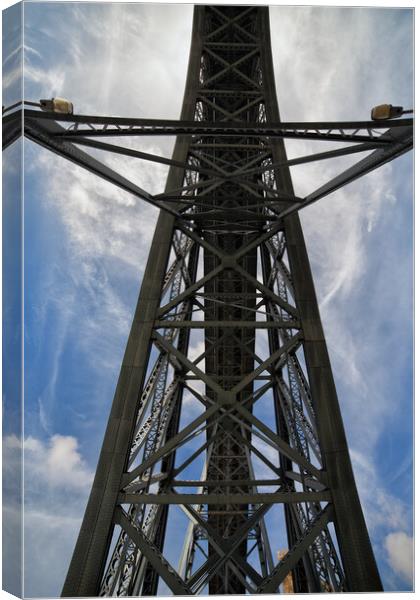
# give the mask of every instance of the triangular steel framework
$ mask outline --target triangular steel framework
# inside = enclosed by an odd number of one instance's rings
[[[340,123],[280,123],[271,56],[268,9],[254,6],[222,7],[195,7],[188,76],[180,122],[54,114],[25,110],[24,133],[29,138],[162,209],[156,227],[90,498],[64,587],[63,596],[129,596],[157,594],[160,579],[173,594],[275,593],[291,572],[294,592],[379,591],[382,587],[356,489],[301,226],[298,210],[412,148],[412,121]],[[170,165],[166,188],[163,194],[150,195],[78,148],[79,144]],[[366,151],[369,155],[303,199],[295,196],[288,166]],[[178,135],[172,160],[99,141],[100,136]],[[342,141],[345,147],[288,161],[282,138]],[[186,514],[185,538],[178,565],[169,563],[166,533],[175,508]],[[278,562],[273,559],[273,534],[265,522],[270,511],[283,520],[289,549]],[[19,111],[4,119],[5,146],[19,135]],[[188,405],[195,403],[202,410],[189,413]]]

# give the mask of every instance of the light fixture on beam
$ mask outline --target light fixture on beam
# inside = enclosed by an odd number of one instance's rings
[[[73,114],[73,103],[66,99],[57,97],[50,100],[48,99],[41,99],[40,102],[41,109],[48,112],[54,112],[64,114]]]
[[[394,106],[390,104],[384,104],[373,107],[371,113],[371,120],[385,120],[397,118],[404,114],[413,113],[412,109],[408,110],[404,110],[402,106]]]

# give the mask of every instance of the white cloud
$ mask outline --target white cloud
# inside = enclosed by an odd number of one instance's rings
[[[403,576],[406,581],[411,584],[413,583],[413,574],[414,558],[413,553],[414,551],[413,538],[409,536],[403,531],[399,531],[388,534],[385,540],[385,546],[388,556],[388,561],[392,568],[394,570]]]
[[[98,5],[94,7],[80,7],[76,3],[65,8],[68,19],[56,19],[56,11],[44,11],[41,18],[36,4],[26,8],[26,43],[41,54],[42,63],[34,53],[27,53],[27,70],[26,93],[36,98],[57,95],[71,98],[78,112],[121,115],[177,117],[181,106],[182,92],[187,64],[192,7],[181,11],[169,6]],[[136,281],[140,279],[158,213],[157,209],[66,161],[27,143],[27,166],[38,173],[38,180],[46,182],[42,200],[48,208],[56,211],[65,227],[73,263],[70,275],[74,283],[88,292],[92,300],[102,306],[100,315],[95,313],[86,325],[87,334],[81,343],[89,344],[106,324],[113,322],[113,329],[127,333],[133,307],[128,308],[120,291],[112,289],[109,283],[109,268],[116,268]],[[168,167],[97,151],[88,151],[150,193],[163,192]],[[138,148],[151,153],[170,155],[173,139],[124,140],[124,146]],[[46,41],[54,47],[54,56],[61,56],[66,65],[64,69],[50,62],[50,55],[45,53]],[[76,310],[73,319],[80,318],[76,299],[64,297],[61,305],[73,305]],[[155,31],[165,29],[165,45]],[[167,70],[167,56],[177,68]],[[86,18],[91,10],[96,18]]]
[[[386,491],[385,486],[378,475],[375,464],[368,455],[352,450],[350,452],[356,481],[364,511],[365,517],[369,531],[376,536],[383,535],[383,531],[398,530],[409,531],[411,526],[411,512],[410,508],[398,498]]]
[[[301,217],[313,268],[316,275],[316,284],[321,310],[330,309],[337,296],[348,297],[364,276],[368,266],[366,258],[367,239],[366,233],[372,230],[379,216],[389,209],[395,200],[389,191],[393,189],[393,172],[391,166],[385,166],[375,173],[328,197],[322,199],[302,212]],[[332,178],[346,167],[346,163],[338,163],[334,161],[330,164],[319,164],[300,173],[299,184],[305,194],[317,187],[325,180]],[[306,152],[310,153],[309,146]]]
[[[373,457],[390,421],[400,410],[400,399],[391,391],[392,373],[394,382],[401,376],[403,360],[409,361],[406,348],[394,357],[393,348],[409,337],[411,314],[407,302],[410,273],[405,232],[399,225],[401,215],[410,200],[408,194],[396,197],[396,184],[402,182],[398,166],[394,163],[383,167],[360,180],[305,209],[300,213],[313,273],[323,323],[350,445],[361,455]],[[368,118],[371,107],[384,101],[410,106],[412,102],[412,65],[411,38],[407,34],[408,12],[359,8],[340,9],[331,7],[277,7],[270,10],[274,67],[281,115],[283,120],[344,120]],[[353,156],[291,168],[297,195],[307,195],[363,155]],[[372,458],[370,479],[363,479],[368,491],[375,489],[377,504],[366,509],[385,526],[389,515],[384,497],[398,504],[397,500],[385,493],[387,483],[380,481]],[[326,145],[287,141],[287,151],[290,158],[328,149]],[[377,60],[384,50],[384,43],[389,61]],[[372,247],[371,239],[375,234],[380,246]],[[392,321],[397,313],[402,328]],[[365,507],[370,501],[367,494],[362,498]],[[408,44],[401,45],[404,30]],[[405,235],[398,243],[397,235]]]
[[[386,590],[400,591],[407,591],[401,589],[401,578],[408,584],[412,584],[413,570],[413,540],[411,536],[412,528],[412,507],[404,502],[393,493],[386,490],[388,479],[383,480],[377,471],[377,467],[369,455],[351,449],[350,454],[365,518],[376,559],[381,569],[382,580]],[[383,568],[387,562],[392,569]]]
[[[16,67],[8,70],[3,78],[3,89],[6,91],[15,86],[21,80],[22,76],[22,69],[20,65]]]
[[[69,485],[83,488],[91,484],[92,480],[92,473],[87,468],[78,450],[78,442],[74,437],[70,436],[53,435],[47,452],[45,465],[50,481],[55,485],[61,485],[61,480],[65,481],[65,485]]]
[[[193,339],[191,340],[188,351],[188,358],[190,361],[194,361],[205,352],[205,344],[202,338],[203,337],[200,331],[195,334]],[[198,365],[199,368],[203,370],[205,362],[204,364],[205,359],[203,358]]]
[[[7,63],[13,59],[14,60],[21,60],[22,47],[23,46],[19,45],[17,47],[10,51],[8,55],[3,57],[3,59],[2,63],[3,69],[7,67]]]
[[[45,151],[39,151],[29,146],[28,151],[28,161],[34,161],[42,171],[45,188],[44,201],[58,212],[66,230],[74,257],[79,259],[94,258],[109,258],[116,259],[139,272],[143,265],[141,258],[145,253],[151,239],[158,211],[153,207],[84,170]],[[156,181],[163,181],[159,174],[161,166],[138,164],[137,183],[150,192],[156,192]],[[133,173],[133,164],[120,156],[108,158],[108,164],[123,175],[131,168]]]
[[[71,321],[73,311],[72,302],[67,302],[63,305],[61,297],[58,303],[60,314],[60,318],[55,330],[55,351],[51,363],[48,383],[41,393],[38,399],[39,416],[40,422],[46,433],[51,434],[53,429],[51,420],[53,408],[57,398],[57,384],[62,366],[62,358],[65,346],[69,325]],[[46,297],[45,302],[40,308],[40,312],[44,319],[49,310],[53,310],[54,306],[54,299]],[[72,300],[74,299],[74,295],[72,295]]]
[[[41,55],[39,51],[34,48],[31,47],[27,45],[24,45],[23,47],[25,52],[32,54],[37,57],[41,58]]]
[[[25,597],[41,597],[54,598],[59,597],[61,591],[80,527],[81,519],[79,515],[69,514],[62,514],[62,500],[60,500],[47,511],[41,506],[26,508],[25,514]],[[74,509],[69,503],[65,506],[70,513],[83,511],[84,503],[80,501],[75,503],[73,499]]]
[[[51,436],[47,442],[31,436],[25,438],[23,446],[24,450],[25,480],[29,487],[27,491],[31,492],[32,486],[39,488],[48,487],[66,489],[72,491],[89,488],[92,482],[93,474],[84,461],[79,450],[78,441],[75,437],[56,434]],[[20,448],[20,440],[14,435],[9,435],[4,440],[5,451],[9,453],[7,464],[12,468],[15,463],[10,453],[15,453],[15,461],[19,456],[15,451]]]
[[[411,108],[412,92],[411,82],[413,65],[412,36],[407,33],[408,12],[396,9],[321,7],[274,7],[270,10],[273,56],[281,115],[284,120],[320,120],[359,119],[363,114],[368,118],[371,107],[384,101],[396,104],[404,103]]]
[[[56,399],[55,383],[57,378],[62,352],[65,348],[68,334],[79,328],[84,331],[79,340],[81,349],[85,350],[89,361],[95,364],[95,368],[115,368],[115,362],[119,360],[114,349],[121,344],[121,339],[128,334],[133,307],[129,305],[123,290],[112,285],[110,279],[115,273],[131,282],[139,282],[145,265],[145,257],[151,240],[158,211],[154,208],[74,165],[43,150],[39,150],[32,145],[25,144],[26,164],[31,164],[31,169],[38,168],[43,175],[40,180],[42,195],[34,200],[41,203],[46,213],[53,213],[64,228],[65,241],[65,257],[48,256],[47,261],[51,266],[41,283],[45,291],[42,304],[34,304],[41,325],[54,309],[58,320],[54,327],[58,337],[49,386],[42,394],[41,401],[48,412]],[[153,193],[163,179],[161,165],[147,165],[141,164],[136,172],[137,183]],[[124,174],[134,167],[121,157],[112,157],[108,159],[111,167]],[[92,349],[100,339],[101,351],[93,356]],[[67,277],[63,279],[63,263],[64,259]]]
[[[187,62],[191,12],[167,6],[107,5],[100,19],[85,18],[89,5],[73,5],[75,21],[61,19],[53,36],[44,23],[41,33],[62,46],[54,55],[63,57],[66,67],[39,68],[33,52],[26,83],[33,98],[63,95],[73,100],[78,112],[178,118]],[[356,331],[350,327],[359,317],[356,311],[349,316],[342,309],[356,287],[366,285],[367,260],[366,235],[377,227],[380,215],[396,201],[390,190],[393,176],[388,166],[353,189],[351,196],[341,192],[306,210],[302,218],[316,277],[316,284],[322,310],[328,317],[324,320],[337,377],[353,391],[351,406],[346,407],[353,439],[359,451],[352,454],[369,526],[377,531],[382,527],[407,531],[407,507],[385,492],[372,461],[368,460],[394,406],[381,401],[379,382],[385,367],[375,367],[375,377]],[[390,36],[375,11],[304,8],[271,10],[273,52],[281,112],[284,119],[345,119],[367,115],[371,106],[384,100],[404,104],[408,94],[400,79],[407,76],[407,69],[394,65],[401,53],[394,51],[401,42],[401,32],[393,30]],[[68,162],[51,155],[33,148],[31,158],[46,182],[44,202],[61,216],[71,248],[70,281],[78,290],[82,289],[99,309],[81,319],[79,300],[70,294],[57,294],[53,300],[72,311],[73,322],[85,331],[80,343],[90,356],[99,354],[105,364],[115,352],[115,331],[126,331],[132,315],[119,290],[111,289],[108,266],[116,263],[138,280],[142,271],[157,211]],[[87,482],[92,475],[84,463],[74,437],[54,436],[46,443],[31,437],[26,443],[26,460],[44,486],[59,493],[64,484],[82,492],[80,481]],[[151,192],[163,191],[166,168],[115,156],[105,160],[124,175],[135,177],[138,185]],[[299,175],[299,194],[311,191],[331,175],[336,165],[346,164],[345,158],[330,165],[318,164],[305,168],[305,176]],[[27,524],[33,527],[33,545],[41,534],[41,546],[57,538],[57,523],[36,510],[29,510]],[[171,144],[169,140],[142,140],[141,150],[169,155]],[[305,154],[310,146],[288,144],[289,155]],[[388,64],[372,67],[367,57],[387,55]],[[51,473],[69,457],[63,482]],[[189,354],[196,356],[204,347],[197,342]],[[379,51],[384,39],[388,45],[386,53]],[[77,518],[67,529],[76,530]],[[377,312],[384,312],[384,305],[376,305]],[[37,51],[33,38],[27,42]],[[49,580],[45,568],[38,570]],[[91,352],[100,344],[101,353]],[[57,506],[70,509],[68,502]],[[359,419],[361,406],[365,419]],[[26,10],[37,10],[36,4]]]
[[[395,199],[389,191],[394,189],[397,172],[388,166],[366,177],[343,193],[321,201],[302,215],[302,219],[314,276],[322,319],[336,379],[343,397],[342,405],[353,442],[364,451],[371,455],[392,414],[400,409],[389,389],[390,372],[394,372],[396,378],[403,359],[407,360],[405,350],[389,364],[389,358],[393,344],[398,344],[409,335],[412,320],[409,305],[409,283],[410,279],[409,250],[406,241],[398,241],[403,231],[399,224],[400,214],[407,206],[394,208]],[[379,230],[374,240],[382,246],[372,247],[369,234],[376,226]],[[399,315],[400,327],[390,327],[395,315]],[[360,419],[361,410],[365,418]],[[400,202],[409,200],[400,198]]]
[[[42,80],[44,88],[47,92],[47,97],[59,96],[59,92],[62,88],[65,80],[65,73],[61,70],[57,68],[48,69],[48,70],[39,69],[33,66],[25,64],[24,75],[25,85],[31,81],[37,84]],[[37,98],[32,101],[37,101],[41,98]]]
[[[22,447],[21,441],[20,441],[19,437],[14,434],[10,434],[4,438],[3,442],[6,449],[13,449],[15,450]]]
[[[57,19],[57,13],[37,6],[26,7],[26,43],[37,50],[40,41],[44,41],[42,52],[43,65],[52,64],[37,79],[31,78],[31,87],[26,90],[38,97],[48,97],[57,81],[57,71],[56,56],[61,56],[66,65],[62,72],[61,88],[56,90],[57,95],[71,98],[78,112],[89,114],[107,114],[177,118],[180,110],[188,58],[192,17],[192,7],[185,7],[150,5],[105,4],[89,7],[79,6],[75,3],[66,8],[67,19]],[[50,56],[45,54],[46,47],[54,50]],[[55,63],[50,62],[53,54]]]
[[[55,597],[59,595],[80,526],[81,520],[94,474],[88,467],[82,458],[76,437],[56,434],[45,440],[29,436],[24,440],[24,508],[25,596],[40,596]],[[4,497],[4,517],[10,525],[21,522],[21,515],[12,491],[17,489],[21,466],[21,443],[17,435],[7,435],[3,441],[3,464],[5,481],[8,485],[8,492]],[[4,530],[5,536],[4,542],[14,549],[17,524]]]
[[[383,388],[389,374],[389,366],[378,351],[379,338],[391,306],[397,311],[398,289],[403,289],[409,273],[404,271],[400,248],[388,240],[393,215],[393,237],[401,208],[396,205],[395,184],[398,178],[396,166],[388,164],[377,171],[305,209],[300,213],[313,273],[321,313],[336,380],[345,394],[341,401],[352,443],[360,450],[371,456],[388,420],[396,409],[395,399]],[[412,62],[410,51],[402,55],[399,46],[403,29],[395,19],[396,11],[357,8],[341,9],[330,7],[277,7],[270,10],[272,32],[273,58],[280,109],[283,120],[343,120],[367,118],[371,107],[385,97],[397,104],[410,104],[412,91],[410,77]],[[364,155],[355,155],[291,168],[297,195],[306,195]],[[325,145],[306,142],[287,141],[287,150],[290,158],[327,149]],[[369,237],[378,227],[385,238],[380,249],[371,247]],[[386,49],[390,61],[377,61],[372,69],[374,57],[380,56],[386,39],[395,50]],[[372,273],[372,251],[383,253],[383,259],[376,273]],[[389,331],[388,343],[399,343],[400,330]],[[403,306],[400,315],[408,324],[411,315]],[[391,290],[388,282],[392,280],[394,284]],[[393,35],[385,36],[392,29]],[[361,409],[365,418],[360,419]],[[374,306],[375,313],[368,312]]]

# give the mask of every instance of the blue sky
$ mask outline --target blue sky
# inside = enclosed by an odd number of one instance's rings
[[[156,210],[27,141],[25,145],[25,492],[26,595],[55,597],[60,592],[89,491],[156,218]],[[303,211],[301,216],[361,500],[386,590],[411,590],[412,467],[412,155],[407,155]],[[188,57],[192,6],[52,3],[25,3],[25,99],[34,100],[56,96],[70,97],[79,113],[172,118],[179,116]],[[333,120],[368,119],[372,105],[387,102],[412,108],[412,11],[370,8],[274,7],[271,12],[273,58],[282,120]],[[107,162],[151,192],[163,191],[167,169],[161,165],[134,163],[122,157],[107,157]],[[346,158],[291,170],[297,196],[310,192],[352,160]],[[135,147],[169,157],[173,140],[144,138]],[[317,150],[318,146],[302,142],[287,143],[289,158]],[[12,465],[16,443],[14,427],[6,431],[5,445]],[[13,56],[6,65],[11,75],[5,98],[12,98],[16,84]],[[11,148],[5,155],[6,171],[14,165],[16,149]]]

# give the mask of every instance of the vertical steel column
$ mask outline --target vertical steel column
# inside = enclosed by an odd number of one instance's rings
[[[158,219],[128,340],[92,488],[78,538],[62,592],[62,597],[87,596],[98,596],[114,527],[113,520],[118,495],[127,464],[140,394],[145,382],[151,347],[153,325],[157,315],[166,268],[171,248],[175,218],[162,211]],[[181,118],[187,120],[193,120],[200,65],[200,41],[199,36],[201,15],[197,11],[194,16],[194,30],[196,34],[192,38],[187,80]],[[188,154],[189,140],[179,136],[176,141],[172,159],[185,163]],[[184,174],[182,168],[170,167],[166,186],[168,190],[182,186]]]
[[[316,295],[304,238],[298,214],[294,213],[284,220],[290,268],[296,294],[296,303],[300,313],[305,342],[304,347],[305,356],[311,390],[316,409],[320,445],[334,505],[334,521],[345,573],[349,590],[362,592],[383,590],[360,503],[355,482],[329,358],[318,307]],[[272,59],[268,8],[260,10],[259,15],[263,34],[261,46],[263,77],[267,92],[266,97],[267,119],[271,122],[280,122]],[[279,168],[275,171],[279,188],[293,195],[293,187],[289,168]],[[274,163],[287,160],[283,140],[271,140]]]

